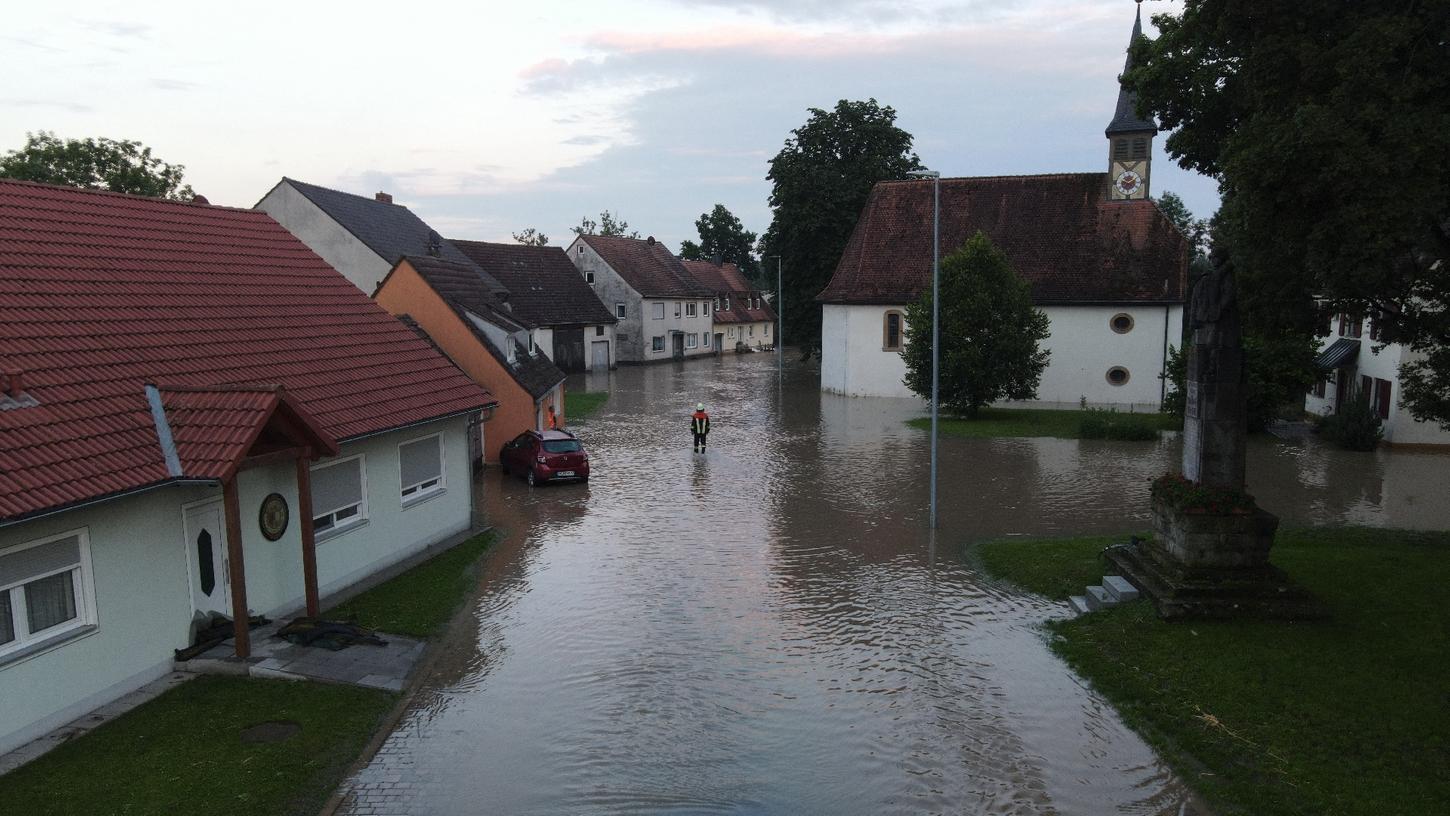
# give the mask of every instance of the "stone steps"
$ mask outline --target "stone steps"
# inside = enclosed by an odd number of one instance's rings
[[[1086,587],[1085,594],[1070,596],[1068,602],[1075,615],[1080,615],[1140,598],[1140,592],[1126,579],[1117,575],[1107,575],[1100,584]]]

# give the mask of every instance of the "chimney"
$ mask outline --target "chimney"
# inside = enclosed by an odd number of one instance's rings
[[[375,194],[375,200],[382,203],[389,204],[393,204],[393,197],[388,193],[380,191]]]
[[[427,255],[434,257],[441,257],[441,238],[436,231],[430,230],[428,235],[427,250]]]
[[[721,267],[723,263],[723,255],[718,252],[713,254],[711,261],[713,265],[717,267]]]
[[[11,369],[4,372],[7,379],[6,393],[13,398],[18,400],[22,395],[24,390],[23,371],[19,369]]]
[[[204,196],[200,194],[195,194],[191,200],[191,203],[202,205],[209,205],[209,200]]]
[[[656,242],[654,236],[647,236],[646,243],[652,247]]]

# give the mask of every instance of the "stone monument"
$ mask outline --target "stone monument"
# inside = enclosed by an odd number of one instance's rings
[[[1279,519],[1256,505],[1244,491],[1246,450],[1246,376],[1234,277],[1227,265],[1219,265],[1194,280],[1189,303],[1191,338],[1188,350],[1181,476],[1169,473],[1154,483],[1152,503],[1154,539],[1109,547],[1107,558],[1155,604],[1163,618],[1214,618],[1247,617],[1304,618],[1322,616],[1322,608],[1267,561]]]

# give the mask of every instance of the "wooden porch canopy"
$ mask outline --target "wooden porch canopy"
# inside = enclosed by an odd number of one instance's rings
[[[241,470],[288,461],[295,463],[306,606],[308,615],[319,615],[319,601],[309,461],[338,454],[338,444],[277,384],[203,386],[146,384],[146,391],[168,469],[173,477],[218,481],[222,484],[236,656],[250,656],[249,620],[241,518],[236,479]]]

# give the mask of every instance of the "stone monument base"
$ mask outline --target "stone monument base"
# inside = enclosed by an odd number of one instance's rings
[[[1150,542],[1137,539],[1108,548],[1105,554],[1111,563],[1152,602],[1163,619],[1315,619],[1327,616],[1327,608],[1268,562],[1268,554],[1279,519],[1263,509],[1215,514],[1179,510],[1155,500],[1153,510],[1155,538]]]

